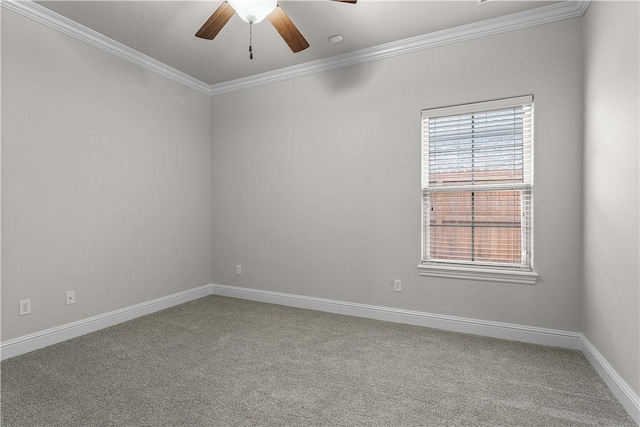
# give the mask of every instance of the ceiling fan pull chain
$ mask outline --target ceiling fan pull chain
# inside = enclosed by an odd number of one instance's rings
[[[249,52],[249,56],[252,61],[253,57],[252,42],[252,29],[253,21],[251,21],[249,22],[250,26],[250,35]]]

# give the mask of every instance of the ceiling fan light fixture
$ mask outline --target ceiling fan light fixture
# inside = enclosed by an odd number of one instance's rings
[[[272,12],[276,8],[277,0],[228,0],[228,2],[242,20],[248,23],[256,23],[260,22]]]

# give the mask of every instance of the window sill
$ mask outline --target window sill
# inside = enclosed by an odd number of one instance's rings
[[[455,279],[476,280],[529,285],[535,285],[539,274],[532,271],[526,271],[476,267],[457,266],[436,264],[419,264],[418,269],[419,275],[426,276]]]

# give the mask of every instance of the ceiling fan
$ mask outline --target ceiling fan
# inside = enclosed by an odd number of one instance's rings
[[[235,13],[246,22],[250,24],[250,47],[249,45],[250,58],[253,59],[253,55],[251,43],[252,35],[251,29],[253,24],[262,21],[266,16],[290,48],[295,53],[299,52],[309,47],[309,44],[284,11],[277,3],[277,0],[228,0],[223,2],[198,31],[194,36],[212,41],[216,36]],[[355,4],[358,0],[331,0],[334,1]]]

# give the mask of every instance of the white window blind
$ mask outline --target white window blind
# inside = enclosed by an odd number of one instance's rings
[[[423,210],[422,263],[456,264],[530,270],[532,262],[533,119],[533,96],[521,97],[438,109],[424,110],[422,114],[422,139],[423,147],[422,168]]]

